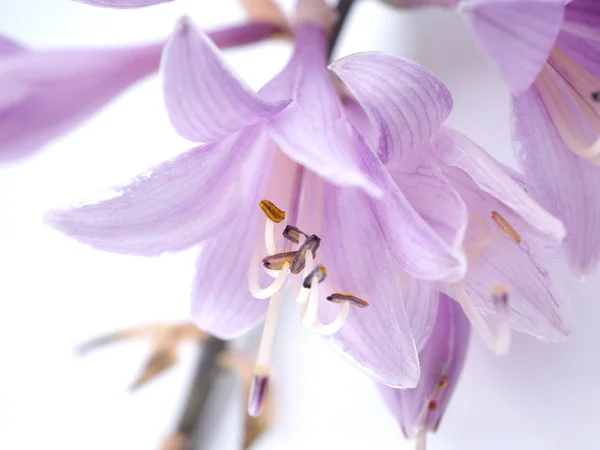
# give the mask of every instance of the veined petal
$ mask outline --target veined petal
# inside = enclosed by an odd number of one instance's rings
[[[269,121],[271,135],[283,152],[299,163],[335,184],[342,186],[353,186],[360,187],[374,196],[381,195],[381,190],[360,169],[358,156],[352,153],[356,146],[356,137],[350,123],[343,114],[342,105],[326,67],[326,52],[328,40],[323,30],[311,23],[303,23],[297,27],[295,52],[285,69],[259,92],[264,98],[294,98],[294,102],[281,113]]]
[[[8,57],[0,59],[0,160],[7,160],[25,156],[37,149],[48,141],[73,127],[86,118],[130,85],[158,69],[162,45],[145,46],[115,49],[50,51],[40,52],[25,51],[14,52]]]
[[[340,330],[329,338],[332,344],[351,362],[376,381],[394,387],[414,387],[419,379],[419,367],[417,353],[403,304],[398,282],[400,268],[395,265],[387,251],[376,218],[367,210],[361,210],[351,190],[341,189],[328,185],[325,191],[325,214],[322,237],[323,241],[320,252],[329,274],[324,286],[330,285],[334,290],[359,296],[371,303],[365,308],[353,308],[347,320]],[[339,305],[323,305],[324,315],[330,321],[337,313]],[[363,192],[353,191],[364,197]]]
[[[463,16],[482,46],[499,70],[514,95],[522,94],[534,81],[548,58],[557,38],[564,20],[564,0],[474,0],[463,3]]]
[[[265,152],[273,150],[261,129],[253,127],[232,136],[220,143],[197,147],[143,174],[124,187],[120,187],[112,198],[70,209],[50,212],[47,219],[51,226],[79,241],[105,251],[151,256],[166,252],[183,250],[208,238],[227,224],[238,220],[239,211],[255,200],[256,192],[246,186],[256,187],[261,176],[260,165],[264,162]],[[250,152],[250,157],[241,157],[240,152]],[[254,183],[248,182],[248,178],[255,178]]]
[[[578,273],[587,273],[594,269],[600,259],[600,185],[600,169],[570,151],[562,139],[551,119],[538,92],[533,88],[526,93],[513,99],[513,117],[512,130],[516,154],[530,187],[530,191],[547,210],[562,220],[568,231],[564,246],[572,269]]]
[[[572,318],[571,306],[569,299],[560,295],[537,255],[542,255],[544,250],[535,237],[524,236],[524,245],[518,245],[507,235],[501,234],[488,245],[483,248],[475,258],[469,262],[469,270],[464,281],[466,290],[476,307],[488,314],[495,315],[496,310],[491,293],[494,286],[502,283],[508,286],[508,298],[510,326],[518,331],[525,332],[545,341],[554,341],[563,339],[569,334]]]
[[[578,0],[569,3],[566,8],[565,13],[565,21],[557,41],[557,46],[568,54],[580,64],[586,70],[595,76],[600,78],[600,3],[594,0]]]
[[[140,8],[173,1],[174,0],[73,0],[75,1],[95,6],[111,8]]]
[[[566,232],[563,224],[534,201],[512,177],[484,150],[465,136],[449,128],[446,128],[433,139],[433,149],[442,162],[448,166],[457,168],[466,173],[481,190],[489,194],[517,214],[531,226],[548,236],[558,241],[563,239]]]
[[[171,122],[178,133],[187,139],[197,142],[216,142],[231,133],[274,116],[281,112],[290,102],[285,96],[271,102],[262,100],[258,95],[229,69],[213,42],[188,18],[181,19],[165,47],[162,63],[165,102]]]
[[[434,327],[438,306],[438,299],[439,293],[436,283],[424,281],[406,275],[406,278],[401,278],[401,290],[406,312],[417,350],[421,351],[427,342]]]
[[[380,386],[380,392],[391,413],[395,416],[407,438],[415,438],[421,430],[426,431],[436,431],[453,392],[458,383],[467,353],[470,330],[469,322],[457,302],[440,293],[437,305],[437,312],[433,331],[426,345],[419,353],[419,358],[421,366],[421,378],[416,388],[403,390]]]
[[[571,150],[595,164],[600,166],[600,104],[592,99],[592,94],[600,89],[600,79],[590,73],[570,56],[559,48],[555,48],[552,53],[546,65],[535,82],[535,86],[544,102],[545,106],[562,138]]]
[[[192,292],[192,318],[199,328],[222,339],[233,339],[255,326],[263,320],[268,308],[268,301],[254,298],[250,293],[248,286],[248,270],[260,270],[260,261],[255,262],[251,261],[255,243],[253,238],[256,234],[259,222],[259,209],[253,202],[251,210],[242,217],[236,217],[234,222],[220,231],[218,236],[206,243],[198,260]]]
[[[365,52],[347,56],[330,65],[330,69],[339,76],[364,109],[372,124],[379,130],[378,152],[384,164],[415,149],[434,134],[448,117],[452,108],[452,97],[443,83],[428,70],[408,60],[379,52]]]

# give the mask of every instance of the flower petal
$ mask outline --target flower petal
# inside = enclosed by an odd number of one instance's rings
[[[458,383],[467,353],[470,330],[469,322],[458,304],[444,294],[440,294],[437,309],[437,313],[433,332],[426,345],[419,353],[419,358],[421,366],[421,378],[418,385],[415,389],[400,390],[382,386],[378,388],[391,413],[395,416],[407,438],[415,438],[422,427],[428,431],[436,431],[452,394]]]
[[[427,342],[433,329],[436,319],[439,292],[435,283],[423,281],[413,277],[407,276],[406,281],[402,279],[402,295],[406,312],[417,350],[421,351]]]
[[[248,215],[236,218],[235,222],[219,232],[219,236],[206,244],[197,262],[195,278],[192,291],[192,317],[196,325],[204,331],[222,339],[232,339],[251,329],[263,320],[269,305],[268,300],[258,300],[250,294],[248,286],[248,270],[260,270],[260,262],[256,262],[256,267],[251,267],[254,239],[259,221],[259,208],[254,206]]]
[[[174,0],[75,0],[75,1],[95,6],[111,8],[140,8],[173,1]]]
[[[464,3],[463,16],[484,49],[497,67],[514,95],[519,95],[532,85],[551,52],[564,20],[564,0],[476,0]]]
[[[260,91],[260,95],[269,98],[294,98],[294,102],[280,114],[269,121],[271,135],[284,153],[317,174],[340,186],[358,186],[373,195],[381,195],[381,190],[360,170],[358,156],[352,153],[356,146],[356,137],[350,123],[344,116],[341,103],[326,67],[326,52],[328,40],[324,32],[317,26],[305,23],[299,26],[296,31],[296,48],[291,60],[283,71]]]
[[[7,160],[26,156],[50,140],[74,127],[130,85],[158,69],[162,45],[147,46],[105,50],[81,50],[37,52],[23,51],[6,58],[0,58],[0,160]]]
[[[329,338],[332,344],[348,359],[361,370],[378,382],[395,387],[414,387],[419,379],[419,367],[416,350],[404,308],[399,287],[399,270],[389,256],[376,219],[368,210],[362,209],[355,203],[356,195],[351,191],[328,186],[325,193],[325,214],[320,252],[329,274],[327,283],[340,292],[349,292],[371,302],[367,308],[353,308],[346,322],[339,331]],[[339,305],[323,305],[326,318],[330,320],[338,313]]]
[[[439,128],[448,117],[452,109],[452,97],[443,83],[428,70],[408,60],[379,52],[365,52],[347,56],[330,65],[330,69],[338,75],[361,105],[372,123],[379,130],[378,152],[384,163],[399,157],[414,149],[437,132]]]
[[[265,162],[265,151],[274,151],[261,129],[254,127],[232,136],[221,143],[197,147],[153,169],[150,173],[143,174],[127,185],[117,189],[117,195],[109,199],[71,209],[51,212],[47,218],[50,225],[77,240],[105,251],[151,256],[166,252],[183,250],[213,236],[215,232],[232,221],[250,204],[254,206],[261,175],[260,166]],[[249,158],[240,157],[238,152],[247,152],[253,148]]]
[[[512,129],[516,154],[529,184],[530,191],[545,208],[564,222],[568,232],[564,245],[571,268],[580,275],[595,270],[600,257],[600,169],[569,150],[554,125],[537,90],[533,88],[525,94],[513,99],[513,124]]]
[[[598,78],[600,77],[600,4],[595,0],[579,0],[568,3],[565,12],[565,21],[561,33],[558,38],[557,42],[557,46],[566,52],[588,71]]]
[[[448,166],[457,168],[466,173],[481,190],[489,194],[516,213],[524,220],[537,230],[558,241],[562,240],[565,235],[565,229],[562,223],[536,203],[510,175],[503,170],[502,166],[498,163],[484,150],[465,136],[451,129],[446,128],[433,139],[435,154]]]
[[[236,131],[274,116],[281,112],[291,102],[283,97],[271,102],[262,100],[258,95],[229,69],[213,42],[188,18],[181,19],[165,47],[162,63],[165,102],[171,122],[178,133],[185,138],[197,142],[215,142]]]
[[[544,253],[542,245],[532,236],[524,235],[523,244],[518,245],[507,235],[501,234],[491,243],[483,248],[476,258],[470,261],[469,270],[464,281],[466,290],[476,307],[491,315],[496,314],[491,294],[492,288],[498,284],[506,284],[509,289],[510,326],[518,331],[529,333],[543,341],[552,341],[564,339],[568,335],[571,325],[571,306],[568,298],[559,294],[549,274],[537,256]]]
[[[0,36],[0,58],[13,54],[18,51],[22,51],[25,49],[21,45],[10,39],[4,36]]]

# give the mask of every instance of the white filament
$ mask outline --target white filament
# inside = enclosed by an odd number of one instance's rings
[[[277,247],[275,241],[275,224],[272,220],[267,217],[266,221],[265,230],[265,242],[266,250],[269,255],[274,255],[277,251]]]
[[[269,306],[266,317],[256,361],[256,372],[260,374],[267,374],[274,340],[281,303],[283,296],[283,290],[277,290],[270,299]]]
[[[309,297],[310,289],[304,287],[302,282],[301,282],[299,291],[296,297],[296,302],[301,305],[302,305],[307,301]],[[312,251],[306,252],[305,261],[306,259],[303,278],[305,278],[312,272],[314,264],[313,259]]]
[[[248,280],[249,284],[249,290],[254,297],[260,299],[265,299],[270,297],[282,288],[290,272],[289,273],[290,262],[285,262],[283,266],[271,284],[265,288],[261,288],[259,282],[258,272],[257,268],[253,268],[250,263]]]
[[[319,294],[319,281],[313,276],[309,292],[308,301],[303,306],[301,320],[303,325],[310,328],[315,322],[317,318]],[[306,251],[306,265],[313,266],[313,256],[311,251]]]
[[[325,324],[321,323],[317,317],[312,327],[315,331],[322,335],[331,335],[335,333],[340,330],[347,319],[350,311],[350,303],[345,301],[342,306],[340,311],[336,317],[332,322]]]
[[[425,428],[421,428],[418,433],[416,437],[416,450],[426,450],[426,439],[427,431]]]
[[[497,307],[499,314],[498,330],[496,334],[491,330],[469,297],[465,289],[463,284],[459,282],[452,285],[454,296],[459,303],[474,329],[478,332],[486,345],[497,354],[503,354],[507,352],[510,342],[510,331],[508,319],[508,312],[506,307]]]

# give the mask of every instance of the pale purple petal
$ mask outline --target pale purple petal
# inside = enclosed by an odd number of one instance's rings
[[[529,190],[545,208],[564,222],[568,232],[564,245],[570,265],[577,274],[587,273],[595,269],[600,258],[600,168],[573,153],[565,144],[553,123],[536,89],[533,88],[525,94],[513,99],[513,135],[516,154],[529,184]]]
[[[557,46],[565,51],[588,71],[596,77],[600,79],[600,2],[593,0],[578,0],[568,4],[565,11],[565,21],[561,32],[557,41]]]
[[[361,105],[374,126],[378,129],[379,135],[376,147],[384,163],[399,157],[415,149],[434,134],[448,117],[452,109],[452,97],[443,83],[428,70],[408,60],[379,52],[363,52],[344,57],[330,65],[330,69],[338,75]]]
[[[260,95],[270,99],[294,97],[294,102],[280,114],[269,121],[271,135],[284,153],[317,174],[338,185],[360,187],[373,195],[380,195],[381,191],[363,172],[359,166],[359,157],[352,152],[356,147],[356,137],[350,122],[345,118],[340,100],[326,67],[326,53],[328,38],[318,26],[308,24],[298,26],[296,33],[296,48],[291,60],[283,71],[260,91]]]
[[[148,256],[185,249],[211,237],[224,226],[233,221],[240,220],[239,215],[250,203],[254,207],[261,177],[261,164],[269,165],[264,152],[274,153],[262,130],[253,127],[231,136],[221,143],[197,147],[143,174],[127,185],[117,189],[112,198],[70,209],[54,211],[47,216],[48,224],[79,241],[107,251]]]
[[[0,36],[0,59],[6,56],[11,55],[17,52],[25,50],[23,46],[12,40],[4,36]]]
[[[197,142],[215,142],[236,131],[274,116],[284,109],[290,102],[289,97],[282,97],[271,102],[262,100],[245,82],[235,75],[223,59],[214,43],[188,18],[184,17],[179,22],[165,47],[162,63],[165,102],[170,119],[177,132],[187,139]]]
[[[458,304],[443,294],[440,293],[434,329],[427,344],[419,353],[419,358],[421,366],[421,378],[416,388],[403,390],[390,388],[385,386],[379,386],[380,392],[390,411],[399,423],[404,433],[407,438],[415,438],[420,430],[436,431],[459,380],[467,353],[470,330],[470,324]]]
[[[457,168],[466,173],[480,189],[495,198],[519,216],[537,230],[555,240],[560,241],[565,237],[565,229],[563,224],[534,201],[512,177],[484,150],[465,136],[453,130],[446,128],[433,139],[435,153],[445,165]]]
[[[77,125],[130,85],[158,69],[162,45],[147,46],[105,50],[75,50],[38,52],[22,51],[0,59],[0,160],[8,160],[27,156],[47,142]]]
[[[400,164],[388,165],[388,170],[400,189],[414,208],[439,236],[443,238],[455,252],[461,252],[468,220],[468,213],[466,204],[441,171],[430,159],[425,150],[430,148],[430,144],[424,144],[422,148],[405,157]]]
[[[467,292],[476,307],[493,316],[496,314],[491,292],[496,283],[508,285],[509,318],[511,327],[519,331],[528,333],[544,341],[554,341],[564,339],[571,329],[572,313],[569,299],[559,293],[539,256],[544,254],[543,247],[533,236],[523,235],[523,243],[519,246],[508,235],[500,234],[488,245],[484,247],[476,257],[469,261],[469,270],[464,281]]]
[[[363,205],[356,203],[357,194],[367,199],[366,194],[356,191],[326,186],[324,210],[328,212],[324,219],[322,237],[323,241],[319,251],[319,257],[328,269],[328,277],[323,289],[329,286],[335,291],[356,295],[371,303],[367,308],[353,308],[346,322],[339,331],[329,338],[332,344],[351,362],[377,382],[396,387],[414,387],[419,379],[419,367],[415,345],[403,305],[399,283],[401,270],[394,263],[387,251],[376,218]],[[325,322],[334,318],[340,306],[324,304],[323,309]]]
[[[432,331],[436,320],[438,297],[439,293],[437,287],[437,283],[424,281],[408,276],[401,279],[401,290],[406,312],[417,350],[421,351],[427,342]]]
[[[464,18],[486,52],[498,69],[514,95],[519,95],[531,86],[548,58],[564,21],[564,0],[474,0],[464,3],[462,10]]]
[[[257,229],[260,222],[258,213],[263,214],[254,202],[250,213],[236,219],[229,226],[219,230],[218,236],[205,244],[196,266],[196,273],[192,291],[192,317],[198,328],[222,339],[231,339],[239,336],[263,320],[269,304],[268,300],[254,298],[249,292],[248,281],[249,270],[261,270],[259,261],[250,267]],[[263,287],[268,282],[263,281]]]
[[[111,8],[140,8],[173,1],[174,0],[73,0],[75,1],[95,6]]]

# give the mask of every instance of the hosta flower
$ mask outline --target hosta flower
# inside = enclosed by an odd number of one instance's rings
[[[540,0],[532,1],[510,0],[418,0],[407,2],[397,0],[390,3],[400,6],[423,6],[430,5],[458,7],[469,27],[501,74],[512,92],[512,125],[516,154],[531,192],[541,204],[565,223],[568,233],[565,243],[566,256],[574,272],[584,274],[593,270],[600,259],[600,198],[596,193],[600,190],[600,105],[595,94],[600,88],[600,3],[595,0]]]
[[[419,94],[405,87],[417,85],[422,77],[417,67],[401,59],[378,53],[363,53],[340,59],[331,68],[347,86],[347,113],[379,152],[396,184],[418,212],[453,248],[464,244],[468,259],[467,270],[464,279],[448,283],[426,283],[413,277],[405,277],[401,284],[404,288],[403,296],[418,347],[422,345],[431,329],[438,292],[442,291],[459,302],[473,325],[489,346],[500,352],[505,351],[508,343],[507,326],[532,334],[543,340],[555,340],[566,336],[569,327],[570,303],[558,294],[543,263],[544,245],[561,242],[565,232],[563,224],[541,208],[523,189],[517,176],[502,166],[477,145],[456,131],[440,126],[439,113],[427,97],[421,99],[421,103],[430,105],[422,116],[406,106],[415,104]],[[490,330],[480,314],[496,315],[500,326],[498,334]],[[402,65],[406,80],[413,81],[402,86],[393,82],[398,65]],[[494,292],[507,291],[509,304],[495,302]],[[359,198],[346,201],[355,208],[364,209]],[[344,195],[349,197],[353,192],[345,190]]]
[[[159,67],[163,43],[107,48],[44,50],[30,50],[0,36],[0,158],[0,162],[21,158],[30,155],[52,139],[72,129],[132,84],[157,71]],[[251,23],[227,28],[210,33],[215,43],[222,47],[229,47],[257,41],[273,35],[276,31],[272,25]]]
[[[327,35],[303,8],[299,9],[294,55],[281,73],[256,93],[231,72],[210,41],[188,20],[183,18],[166,46],[163,61],[165,101],[173,126],[184,137],[203,144],[155,168],[120,189],[112,199],[50,214],[48,222],[71,237],[102,250],[150,256],[203,244],[192,291],[192,315],[199,328],[222,338],[234,338],[265,319],[264,333],[258,353],[256,383],[249,409],[256,414],[268,382],[270,354],[285,284],[300,305],[301,322],[323,334],[358,367],[379,382],[396,387],[415,386],[419,376],[417,353],[398,287],[400,268],[421,279],[454,282],[464,277],[463,245],[446,242],[407,200],[366,140],[346,117],[343,105],[326,67]],[[403,133],[426,138],[450,112],[450,94],[431,73],[402,60],[393,66],[394,83],[415,94],[402,104],[416,114],[417,120],[406,124]],[[373,61],[376,72],[388,61]],[[427,117],[424,107],[437,111],[435,116]]]
[[[425,450],[426,433],[436,431],[459,379],[466,356],[470,331],[469,322],[461,310],[460,306],[444,294],[440,294],[436,302],[436,311],[433,330],[426,344],[419,352],[419,359],[421,367],[421,379],[415,389],[395,389],[380,385],[379,390],[388,408],[399,423],[406,438],[417,439],[417,449]]]

